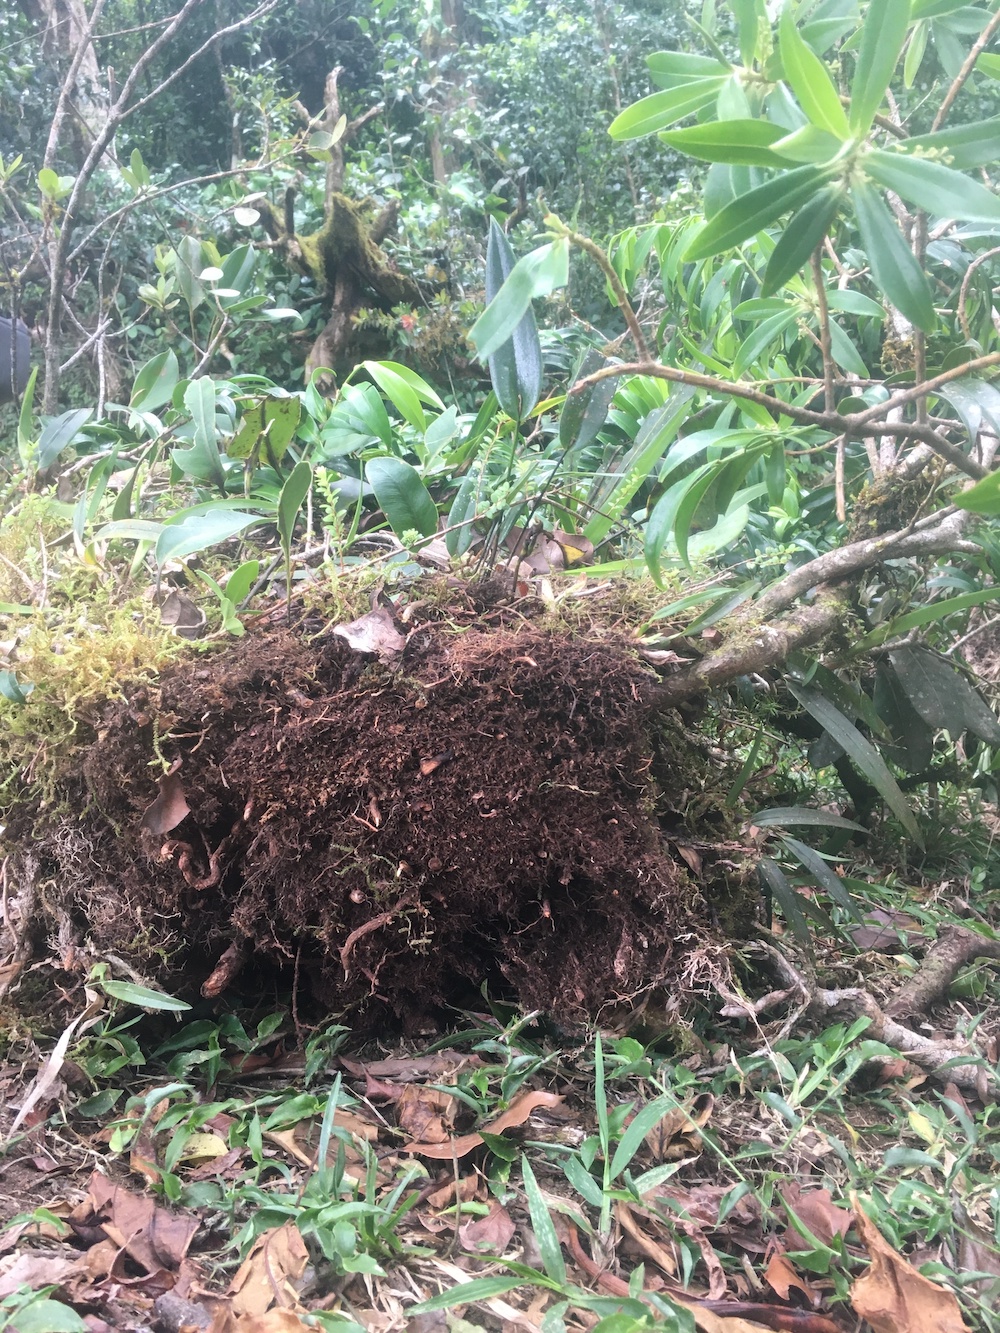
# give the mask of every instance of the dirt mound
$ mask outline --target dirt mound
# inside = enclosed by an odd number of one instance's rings
[[[692,930],[697,893],[687,871],[666,852],[660,821],[683,804],[684,774],[665,770],[646,706],[657,681],[619,637],[574,635],[532,627],[492,629],[480,620],[458,633],[434,623],[412,631],[392,666],[354,650],[336,633],[256,632],[216,656],[169,669],[156,692],[136,688],[123,703],[108,705],[83,763],[85,817],[49,830],[37,844],[52,891],[45,896],[61,937],[133,960],[142,971],[182,989],[184,977],[214,994],[257,958],[295,965],[327,1004],[413,1019],[488,982],[513,990],[526,1005],[577,1017],[672,977]]]

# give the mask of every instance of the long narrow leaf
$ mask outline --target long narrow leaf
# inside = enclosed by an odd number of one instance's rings
[[[868,132],[881,105],[897,64],[906,36],[911,7],[910,0],[875,0],[868,5],[862,30],[861,44],[852,85],[849,119],[851,129],[860,136]]]
[[[935,327],[936,319],[931,292],[926,276],[909,248],[888,208],[871,184],[865,181],[856,181],[852,187],[852,196],[859,228],[876,283],[892,304],[912,323],[927,333]]]
[[[784,213],[798,206],[828,182],[829,170],[808,164],[792,170],[752,190],[724,206],[697,234],[685,253],[685,261],[708,258],[748,239],[776,220]]]
[[[981,184],[939,162],[898,152],[873,150],[864,159],[864,170],[885,188],[895,191],[900,197],[935,216],[945,216],[962,221],[1000,224],[1000,199]]]
[[[527,1156],[522,1156],[522,1175],[533,1231],[545,1271],[554,1282],[564,1283],[566,1278],[566,1267],[558,1237],[551,1216],[543,1198]]]
[[[917,844],[922,848],[923,842],[913,811],[878,751],[830,701],[817,693],[788,681],[788,690],[842,748],[855,765],[877,790],[893,813]]]
[[[656,132],[700,110],[714,100],[728,78],[728,74],[695,79],[665,91],[653,94],[628,107],[615,118],[609,127],[609,134],[616,139],[631,139]]]
[[[847,117],[827,68],[803,39],[795,26],[790,7],[785,5],[779,24],[779,43],[781,60],[787,78],[800,104],[811,122],[842,140],[851,137]]]

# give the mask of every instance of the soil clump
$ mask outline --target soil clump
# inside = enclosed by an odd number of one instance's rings
[[[477,614],[464,627],[431,622],[410,629],[392,663],[355,650],[333,630],[256,629],[223,651],[168,667],[156,686],[124,687],[124,699],[105,704],[62,805],[73,818],[13,811],[5,839],[30,853],[38,921],[64,956],[118,957],[172,990],[216,995],[257,963],[290,965],[324,1004],[363,1023],[417,1025],[431,1012],[473,996],[483,984],[572,1022],[675,980],[690,948],[705,936],[704,907],[690,870],[671,854],[663,829],[682,826],[688,775],[678,763],[679,737],[649,709],[658,680],[620,634],[494,623]]]

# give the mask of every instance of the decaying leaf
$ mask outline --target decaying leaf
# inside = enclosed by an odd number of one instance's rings
[[[179,762],[158,779],[159,793],[142,816],[141,827],[155,836],[159,836],[169,832],[176,828],[190,812],[181,780],[178,772]]]
[[[780,1194],[786,1209],[794,1213],[797,1220],[822,1244],[832,1247],[839,1238],[845,1237],[853,1222],[852,1214],[845,1208],[834,1203],[830,1190],[822,1189],[803,1190],[797,1182],[789,1182],[780,1189]]]
[[[453,1123],[458,1104],[454,1096],[432,1087],[414,1083],[406,1086],[400,1095],[397,1105],[397,1119],[399,1125],[411,1138],[429,1143],[442,1143],[448,1140],[450,1127]]]
[[[406,640],[396,628],[391,613],[385,607],[380,607],[347,624],[337,626],[332,632],[345,639],[351,648],[357,652],[376,655],[384,661],[391,660],[405,648]]]
[[[495,1135],[523,1123],[533,1111],[542,1107],[552,1107],[562,1104],[564,1097],[542,1091],[525,1092],[517,1097],[508,1109],[488,1125],[483,1126],[484,1131]],[[471,1133],[442,1143],[411,1143],[405,1146],[407,1151],[419,1156],[445,1160],[464,1157],[483,1143],[480,1133]]]
[[[268,1231],[258,1237],[246,1259],[235,1275],[229,1289],[234,1315],[262,1316],[276,1306],[288,1313],[299,1307],[294,1284],[302,1276],[308,1261],[308,1254],[302,1237],[294,1223],[288,1222],[282,1226]],[[241,1333],[244,1326],[238,1324]]]
[[[877,1333],[968,1333],[954,1294],[923,1276],[888,1244],[856,1200],[855,1219],[859,1234],[871,1256],[871,1268],[851,1289],[851,1302],[858,1315],[867,1321]]]

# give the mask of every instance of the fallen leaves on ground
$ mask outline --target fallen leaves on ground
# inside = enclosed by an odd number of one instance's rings
[[[855,1219],[859,1234],[871,1257],[871,1268],[854,1286],[851,1292],[851,1302],[857,1314],[869,1323],[876,1333],[969,1333],[954,1294],[923,1276],[889,1245],[859,1204],[855,1201]]]

